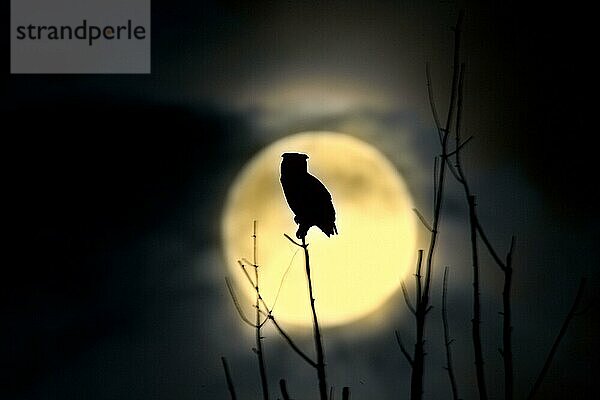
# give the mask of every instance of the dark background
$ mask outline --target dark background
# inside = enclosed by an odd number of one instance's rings
[[[240,107],[236,100],[247,95],[243,88],[269,88],[271,75],[279,82],[287,76],[342,76],[347,80],[407,90],[404,113],[410,114],[417,131],[434,135],[427,109],[423,60],[431,59],[435,79],[446,82],[453,38],[449,29],[462,6],[466,9],[464,58],[467,63],[466,124],[476,138],[469,161],[483,216],[503,249],[513,231],[518,235],[515,294],[515,351],[518,393],[526,393],[567,311],[581,275],[589,277],[585,304],[595,304],[598,281],[596,102],[595,23],[592,11],[567,5],[524,5],[519,2],[339,2],[295,4],[174,1],[152,5],[152,75],[10,75],[7,59],[2,86],[3,156],[8,240],[1,284],[3,315],[1,357],[3,398],[20,399],[158,399],[227,398],[219,355],[229,356],[242,393],[255,398],[258,389],[248,331],[237,320],[222,287],[223,263],[220,252],[219,219],[227,188],[242,165],[265,144],[292,131],[262,134],[252,118],[262,110]],[[330,359],[339,386],[352,386],[358,399],[374,391],[383,397],[407,392],[408,369],[394,345],[392,330],[400,324],[410,338],[411,320],[396,315],[382,332],[354,338],[338,330],[331,330]],[[572,323],[539,398],[592,398],[600,392],[596,382],[600,327],[595,306]],[[457,345],[460,389],[464,398],[475,398],[468,328],[470,300],[467,262],[463,289],[451,289],[457,309],[451,320],[464,343]],[[285,375],[299,394],[302,380],[313,379],[311,371],[296,372],[297,361],[272,334],[272,382]],[[489,263],[489,292],[484,300],[488,358],[498,358],[497,284],[501,278]],[[426,398],[449,397],[445,374],[433,355],[426,384]],[[498,361],[489,361],[488,380],[498,389],[502,376]],[[448,224],[454,227],[461,215],[450,200]],[[422,159],[427,164],[435,150],[425,138]],[[319,128],[319,121],[304,121],[299,126]],[[419,203],[430,198],[428,193],[414,194]],[[432,343],[431,353],[442,350]]]

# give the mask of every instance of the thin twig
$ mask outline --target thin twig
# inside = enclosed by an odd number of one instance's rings
[[[461,128],[462,118],[463,102],[464,84],[465,64],[463,62],[460,66],[458,88],[457,105],[455,132],[455,143],[456,147],[455,150],[448,154],[449,157],[455,154],[456,167],[460,176],[463,180],[462,183],[466,184],[466,180],[463,173],[461,160],[460,156],[460,152],[464,146],[472,139],[472,136],[465,141],[461,143]]]
[[[250,276],[247,270],[245,264],[241,261],[239,260],[237,261],[245,275],[250,284],[253,288],[256,288],[256,284],[252,278]]]
[[[450,157],[460,152],[461,149],[473,139],[473,135],[468,138],[462,143],[458,144],[455,150],[454,150],[450,152],[445,156]],[[457,113],[457,115],[460,115],[460,113]],[[459,100],[459,104],[461,103]],[[458,117],[457,120],[459,120]]]
[[[485,244],[488,251],[498,266],[503,270],[507,267],[495,250],[493,246],[489,240],[480,222],[477,219],[477,231],[484,244]]]
[[[422,277],[421,273],[423,257],[423,250],[419,248],[418,253],[418,257],[416,267],[415,282],[416,280],[416,298],[417,308],[419,308],[422,301]]]
[[[512,327],[511,323],[512,318],[511,297],[512,273],[513,273],[512,264],[513,254],[515,246],[515,237],[511,237],[511,244],[506,257],[506,262],[505,266],[502,270],[504,274],[504,284],[502,296],[503,300],[503,343],[502,356],[504,364],[505,380],[505,400],[512,400],[514,395],[514,373],[512,347]]]
[[[457,106],[455,132],[456,149],[452,153],[455,157],[455,178],[462,184],[468,204],[472,264],[473,274],[473,305],[472,334],[475,360],[477,384],[479,393],[480,400],[487,400],[487,389],[485,377],[483,354],[481,340],[481,318],[479,268],[479,260],[477,244],[478,223],[475,198],[471,193],[468,183],[463,170],[460,155],[460,150],[462,149],[460,137],[461,133],[462,111],[464,76],[465,68],[461,63],[459,72],[457,92]]]
[[[452,163],[447,163],[447,167],[454,177],[459,183],[463,183],[462,180],[462,179],[458,173],[455,166],[452,165]]]
[[[446,168],[449,163],[447,158],[448,148],[448,138],[454,115],[459,75],[460,31],[464,12],[460,11],[454,33],[453,75],[446,124],[440,135],[441,155],[439,163],[439,171],[436,176],[433,219],[429,247],[427,255],[424,284],[422,295],[417,299],[416,316],[416,337],[411,378],[411,400],[421,400],[423,395],[424,361],[425,354],[424,347],[425,322],[427,313],[430,309],[429,302],[431,279],[433,272],[433,259],[438,237],[438,230],[442,208]],[[428,78],[428,87],[431,91],[431,83]]]
[[[312,367],[317,368],[317,363],[314,361],[296,345],[292,338],[287,334],[279,324],[273,315],[270,315],[269,318],[277,330],[295,352],[306,362]]]
[[[398,344],[402,353],[405,357],[411,366],[412,367],[414,362],[408,351],[404,345],[400,335],[398,331],[396,329],[395,332],[395,336]]]
[[[283,400],[291,400],[287,390],[286,382],[285,379],[280,379],[279,384],[282,395],[283,396]]]
[[[481,322],[480,287],[479,273],[480,273],[478,252],[477,239],[477,234],[475,218],[475,206],[476,208],[475,196],[472,195],[468,197],[469,213],[469,219],[472,261],[473,275],[473,305],[472,334],[475,358],[476,374],[479,393],[479,398],[483,400],[487,399],[487,390],[485,378],[483,354],[481,340],[481,332],[480,328]]]
[[[413,208],[412,210],[413,210],[421,222],[427,230],[431,232],[432,230],[431,225],[426,221],[425,217],[421,214],[417,208]]]
[[[437,190],[439,166],[439,159],[436,155],[434,158],[433,179],[433,203],[435,203],[438,190]]]
[[[453,341],[450,337],[448,320],[447,313],[447,281],[448,267],[445,267],[443,279],[442,304],[442,317],[444,333],[444,340],[446,352],[446,358],[447,364],[445,369],[446,369],[448,373],[452,391],[453,399],[458,400],[459,399],[458,394],[457,385],[454,373],[452,358],[451,345]]]
[[[288,235],[284,233],[284,236],[290,241],[297,246],[300,247],[304,248],[305,247],[309,245],[307,244],[303,241],[303,244],[301,244],[297,242]]]
[[[250,321],[245,315],[242,310],[234,290],[228,278],[225,278],[226,284],[227,287],[235,307],[239,315],[243,322],[247,323],[250,327],[256,328],[255,324]]]
[[[536,396],[539,389],[551,364],[560,343],[564,336],[571,321],[575,315],[582,297],[587,279],[582,278],[579,285],[575,298],[571,307],[552,346],[541,370],[526,400],[531,400]]]
[[[257,360],[258,360],[262,391],[264,400],[269,400],[269,391],[264,356],[262,342],[262,335],[261,330],[263,323],[261,320],[261,312],[260,307],[262,298],[260,294],[259,283],[259,279],[257,255],[257,235],[256,233],[257,223],[256,219],[253,223],[253,260],[252,264],[255,272],[255,279],[256,301],[255,305],[256,309],[256,322],[255,337]]]
[[[428,95],[431,111],[440,141],[441,143],[442,137],[442,130],[437,111],[434,98],[432,84],[430,68],[430,64],[429,61],[426,65],[426,79],[427,83]]]
[[[236,394],[234,384],[232,379],[227,361],[225,357],[221,357],[221,359],[225,374],[228,388],[230,393],[231,400],[236,400]]]

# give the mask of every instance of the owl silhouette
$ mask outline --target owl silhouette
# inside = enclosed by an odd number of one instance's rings
[[[307,164],[308,155],[300,153],[284,153],[282,157],[280,182],[287,202],[290,208],[295,215],[294,220],[298,226],[296,237],[301,240],[306,237],[308,231],[312,226],[316,226],[329,237],[338,233],[335,223],[335,210],[332,201],[332,197],[325,185],[312,175],[308,173]]]

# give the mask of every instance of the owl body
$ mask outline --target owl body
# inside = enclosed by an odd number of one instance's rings
[[[282,155],[281,172],[281,183],[287,203],[295,215],[294,220],[299,226],[296,236],[300,239],[305,237],[310,227],[316,226],[320,229],[328,236],[338,233],[335,223],[335,210],[333,205],[331,196],[326,187],[315,177],[308,173],[307,168],[308,155],[297,153],[286,153]]]

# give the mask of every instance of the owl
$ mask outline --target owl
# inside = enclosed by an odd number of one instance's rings
[[[307,172],[307,155],[299,153],[283,153],[281,167],[281,183],[285,198],[290,208],[295,215],[294,220],[299,226],[295,236],[299,239],[305,238],[308,231],[312,226],[316,226],[328,236],[338,233],[335,223],[335,210],[332,201],[332,196],[322,182]]]

